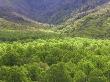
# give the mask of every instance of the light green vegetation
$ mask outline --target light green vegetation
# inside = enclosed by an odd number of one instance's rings
[[[0,80],[3,82],[3,81],[8,82],[109,82],[110,80],[110,40],[101,40],[78,38],[67,38],[63,39],[52,39],[44,40],[40,39],[32,42],[20,43],[21,42],[5,43],[0,43]]]

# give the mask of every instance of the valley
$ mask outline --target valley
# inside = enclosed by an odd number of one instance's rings
[[[0,0],[0,82],[110,82],[110,9],[109,0],[63,0],[65,1],[59,0],[31,0],[33,1],[27,0]]]

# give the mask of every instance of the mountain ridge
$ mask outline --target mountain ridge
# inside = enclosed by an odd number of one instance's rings
[[[70,17],[70,16],[73,11],[73,14],[77,12],[77,11],[81,13],[81,12],[89,10],[94,8],[98,6],[108,2],[110,0],[62,0],[64,1],[60,0],[51,0],[53,1],[49,0],[30,0],[32,1],[28,0],[10,0],[12,1],[8,0],[0,0],[0,7],[6,8],[10,8],[13,11],[19,14],[21,14],[35,21],[41,22],[44,23],[54,24],[58,24],[66,20]]]

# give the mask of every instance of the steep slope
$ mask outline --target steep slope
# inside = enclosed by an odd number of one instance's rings
[[[94,12],[89,13],[85,16],[81,18],[76,20],[77,21],[72,20],[72,19],[68,21],[60,28],[58,28],[63,30],[60,30],[64,33],[66,33],[71,36],[79,36],[84,37],[99,38],[110,38],[110,7],[109,3],[107,4],[106,4],[100,7],[98,7],[94,10],[92,11]]]
[[[75,13],[80,12],[92,9],[99,5],[101,5],[109,1],[110,0],[0,0],[0,7],[7,8],[5,9],[10,8],[11,8],[11,12],[14,12],[24,15],[24,16],[36,21],[40,22],[53,24],[57,24],[63,21],[64,21],[69,18],[71,13],[73,12],[73,14],[77,14]],[[2,12],[1,10],[0,12]]]

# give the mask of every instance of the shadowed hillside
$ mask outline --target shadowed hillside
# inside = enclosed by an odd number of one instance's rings
[[[36,21],[45,23],[56,24],[60,23],[66,20],[70,17],[71,13],[76,14],[77,12],[81,12],[89,10],[94,8],[98,6],[108,2],[110,0],[0,0],[0,7],[2,7],[6,9],[9,8],[12,10],[7,12],[11,13],[9,12],[15,12],[20,14],[26,17]],[[13,19],[14,17],[12,18],[8,13],[8,18]],[[2,11],[4,10],[0,11],[0,12],[4,12]],[[16,16],[15,14],[14,16]]]

